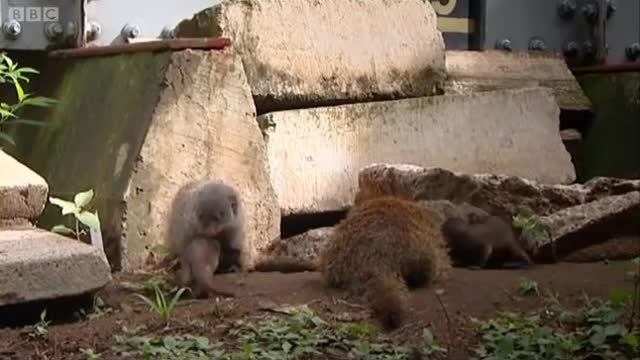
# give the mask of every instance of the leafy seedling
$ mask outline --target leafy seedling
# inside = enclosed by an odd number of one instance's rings
[[[61,215],[66,216],[72,214],[75,219],[75,230],[69,228],[63,225],[56,225],[50,230],[53,232],[65,235],[74,235],[79,241],[81,235],[85,233],[84,230],[80,230],[80,224],[82,224],[90,229],[100,231],[101,227],[99,217],[97,211],[94,213],[88,210],[88,207],[94,197],[94,192],[92,188],[90,190],[78,193],[74,197],[73,202],[54,197],[49,198],[50,203],[61,208]]]
[[[51,322],[46,320],[47,312],[45,308],[41,313],[40,316],[40,320],[34,325],[33,326],[32,330],[29,335],[30,337],[37,338],[43,338],[47,336],[48,334],[48,327]]]
[[[159,315],[164,321],[168,325],[169,320],[172,312],[184,291],[188,288],[182,288],[178,289],[171,300],[167,302],[165,295],[158,282],[153,282],[152,285],[154,291],[155,297],[152,299],[141,294],[133,294],[142,300],[149,305],[151,309]]]
[[[523,279],[520,283],[518,287],[518,294],[525,296],[533,294],[540,296],[540,292],[538,283],[536,281]]]

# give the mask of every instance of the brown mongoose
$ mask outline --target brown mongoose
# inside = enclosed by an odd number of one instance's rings
[[[380,197],[360,202],[351,209],[344,220],[338,224],[320,253],[319,268],[327,285],[331,287],[347,289],[352,296],[364,296],[373,310],[373,314],[388,329],[396,328],[403,323],[407,309],[408,288],[427,286],[444,277],[451,267],[445,241],[440,230],[439,223],[434,220],[432,212],[420,207],[413,201],[392,197]]]
[[[246,271],[249,254],[246,245],[244,229],[244,212],[240,197],[236,190],[220,181],[210,180],[194,180],[185,184],[179,189],[174,197],[169,214],[166,240],[170,250],[179,258],[181,269],[180,279],[183,286],[191,286],[200,289],[208,289],[207,293],[221,293],[211,288],[212,277],[215,270],[226,271]],[[194,251],[204,251],[204,255],[197,255]]]
[[[518,268],[527,267],[533,263],[519,241],[512,225],[498,216],[476,217],[472,215],[466,218],[458,217],[449,217],[442,225],[441,229],[450,249],[450,254],[456,266],[465,266],[471,269],[478,269],[488,267]]]

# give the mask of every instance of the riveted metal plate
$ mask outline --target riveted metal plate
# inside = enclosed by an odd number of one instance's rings
[[[90,0],[87,4],[87,30],[98,25],[100,31],[94,39],[90,33],[87,41],[92,45],[109,45],[126,43],[126,39],[122,35],[123,28],[128,24],[135,26],[139,33],[137,37],[143,39],[157,39],[161,37],[164,29],[172,29],[180,22],[207,8],[218,4],[220,0],[109,0]]]
[[[83,23],[83,12],[84,0],[0,0],[0,19],[2,23],[0,30],[0,48],[10,50],[40,50],[69,47],[77,47],[82,45]]]
[[[438,29],[442,32],[445,44],[447,49],[475,49],[478,45],[477,33],[478,35],[477,22],[480,6],[478,1],[474,0],[431,0],[431,3],[438,17]]]

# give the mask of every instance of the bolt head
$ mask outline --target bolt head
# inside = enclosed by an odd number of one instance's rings
[[[501,39],[496,42],[495,48],[501,50],[511,51],[512,49],[512,45],[510,39]]]
[[[575,13],[577,7],[575,1],[576,0],[561,0],[558,6],[558,14],[561,18],[565,19],[569,19],[573,17]]]
[[[632,61],[634,61],[640,58],[640,43],[636,42],[631,44],[625,48],[625,54],[628,59]]]

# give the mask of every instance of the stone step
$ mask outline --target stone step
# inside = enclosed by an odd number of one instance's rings
[[[99,250],[82,242],[39,229],[33,228],[14,230],[0,230],[0,306],[38,300],[52,299],[61,297],[79,295],[97,290],[111,281],[110,269]]]
[[[0,167],[1,171],[0,182],[0,220],[7,220],[19,218],[26,219],[35,219],[41,214],[47,202],[48,188],[47,182],[39,175],[19,162],[11,156],[0,150]]]
[[[559,132],[559,108],[549,88],[535,87],[526,89],[514,89],[483,92],[470,95],[449,95],[275,112],[262,115],[257,120],[269,128],[266,132],[267,145],[272,181],[284,215],[340,210],[350,206],[357,187],[357,179],[360,169],[372,163],[405,163],[428,167],[440,167],[466,173],[488,173],[518,176],[550,184],[574,182],[575,172],[570,157],[561,140]]]

